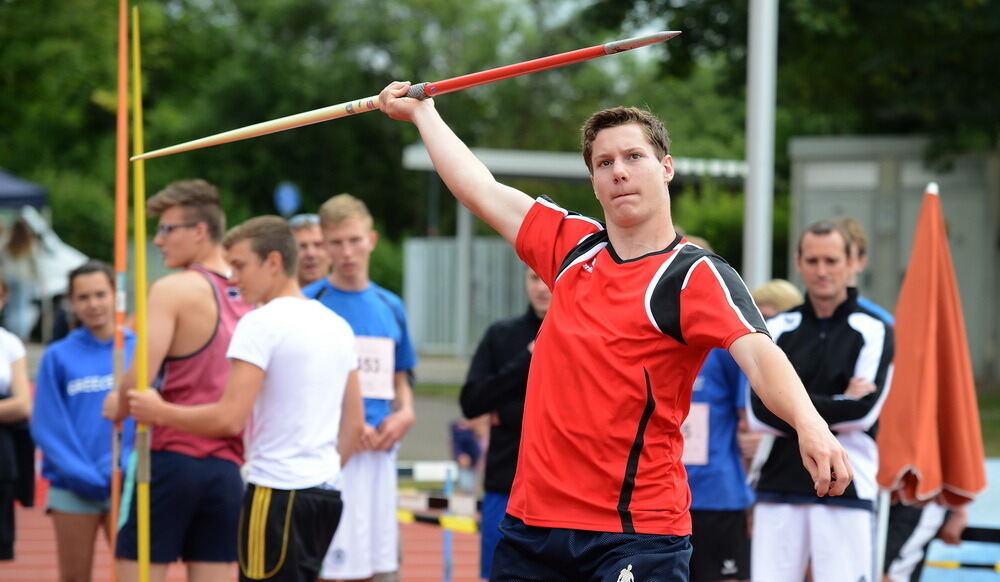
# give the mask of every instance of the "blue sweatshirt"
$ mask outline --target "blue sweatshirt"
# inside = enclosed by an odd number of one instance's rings
[[[109,497],[111,466],[112,423],[102,417],[101,412],[104,399],[113,387],[113,340],[99,341],[87,328],[77,328],[61,340],[51,344],[43,354],[37,375],[34,409],[31,422],[32,437],[43,453],[42,474],[55,487],[69,490],[86,498],[103,501]],[[127,369],[134,349],[135,335],[126,330],[125,345],[125,364]],[[134,423],[128,418],[123,426],[123,445],[130,443],[134,435]]]

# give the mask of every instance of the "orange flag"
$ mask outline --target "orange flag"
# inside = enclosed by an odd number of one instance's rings
[[[878,440],[880,456],[879,484],[905,503],[916,504],[934,501],[947,506],[958,506],[969,502],[986,487],[985,462],[976,395],[964,321],[937,185],[929,183],[916,224],[912,252],[896,308],[894,375],[890,392],[880,417]]]

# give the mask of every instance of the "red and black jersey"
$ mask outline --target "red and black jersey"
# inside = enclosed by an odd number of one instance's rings
[[[536,341],[529,374],[522,437],[515,480],[507,512],[529,525],[594,531],[690,535],[690,495],[681,458],[684,441],[680,429],[689,409],[693,381],[710,349],[727,348],[739,337],[754,332],[767,333],[767,329],[742,280],[723,259],[678,236],[666,249],[626,261],[617,256],[601,223],[563,210],[547,199],[539,198],[526,216],[515,243],[518,254],[548,285],[554,296]]]

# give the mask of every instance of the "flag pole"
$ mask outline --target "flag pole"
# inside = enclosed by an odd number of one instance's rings
[[[429,83],[423,83],[412,85],[408,96],[420,99],[425,99],[481,85],[588,60],[666,41],[679,35],[680,31],[662,31],[637,37],[615,41],[567,52]],[[379,105],[379,95],[375,95],[314,110],[259,123],[134,156],[132,160],[153,158],[243,140],[378,109]]]
[[[134,356],[136,373],[136,387],[140,392],[148,389],[148,345],[147,322],[145,185],[144,161],[135,162],[133,174],[133,186],[134,194],[133,205],[135,269],[134,273],[136,330],[137,339]],[[136,474],[137,510],[137,553],[139,573],[139,582],[148,582],[150,565],[150,434],[148,425],[140,422],[136,428],[135,448],[137,452],[138,462]],[[143,111],[142,107],[140,43],[138,6],[132,6],[132,19],[133,152],[140,155],[143,150]]]
[[[114,263],[116,288],[115,297],[115,328],[113,358],[113,382],[116,391],[121,384],[124,376],[124,324],[127,301],[126,288],[127,250],[126,252],[128,193],[128,97],[127,93],[128,53],[128,12],[126,0],[119,0],[118,31],[116,140],[115,225],[114,229],[115,249]],[[111,582],[117,582],[117,573],[113,557],[116,546],[121,487],[121,450],[122,422],[116,421],[112,433],[112,445],[109,524],[109,543],[112,554],[110,578]]]

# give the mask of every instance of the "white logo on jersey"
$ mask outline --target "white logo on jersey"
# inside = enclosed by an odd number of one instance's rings
[[[110,391],[113,387],[113,376],[110,374],[99,376],[88,376],[74,379],[67,383],[67,396],[72,396],[83,393],[90,393]]]
[[[632,573],[632,566],[630,563],[626,568],[621,570],[617,580],[617,582],[634,582],[634,577]]]
[[[736,561],[732,559],[723,559],[723,566],[720,573],[723,575],[731,575],[735,574],[739,571],[736,566]]]

